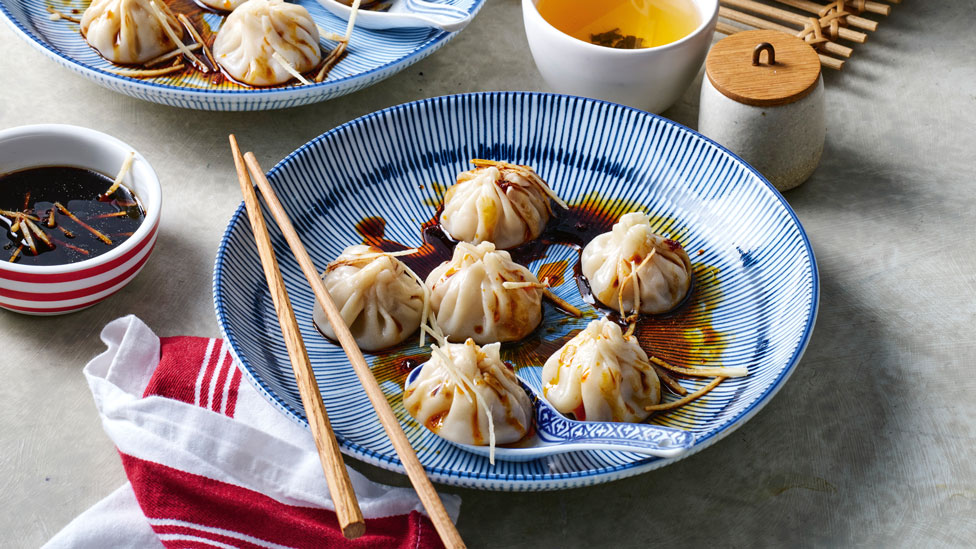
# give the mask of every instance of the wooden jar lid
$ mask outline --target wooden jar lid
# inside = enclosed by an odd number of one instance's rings
[[[789,104],[801,99],[814,89],[820,76],[821,66],[818,54],[812,47],[801,39],[780,31],[754,30],[736,33],[723,39],[713,46],[706,59],[706,73],[712,85],[722,94],[738,102],[755,106],[773,106]],[[753,64],[755,53],[759,53],[759,64]],[[771,57],[775,58],[774,64],[768,64]],[[756,50],[761,44],[764,51]]]

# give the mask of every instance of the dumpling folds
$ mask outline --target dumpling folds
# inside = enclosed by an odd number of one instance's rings
[[[582,272],[588,280],[593,295],[601,303],[627,317],[640,313],[649,314],[660,314],[668,311],[680,304],[689,291],[692,280],[692,269],[690,259],[681,245],[654,233],[650,225],[650,216],[641,212],[624,214],[609,232],[597,236],[583,250],[581,260]]]
[[[542,317],[541,303],[543,292],[535,275],[525,267],[514,262],[508,252],[499,250],[490,242],[484,242],[476,246],[462,242],[455,248],[452,259],[441,264],[428,275],[426,283],[431,292],[431,308],[438,324],[449,340],[457,342],[471,338],[479,344],[514,341],[524,338],[538,326]],[[515,288],[505,288],[506,282],[517,283]]]
[[[146,62],[162,54],[173,50],[176,46],[165,31],[162,24],[155,14],[149,0],[93,0],[82,16],[80,26],[81,32],[89,44],[108,60],[122,64],[137,64]],[[160,0],[155,2],[167,24],[177,37],[183,36],[183,29],[164,1]]]
[[[464,344],[447,344],[436,350],[412,383],[405,387],[403,402],[408,413],[431,431],[448,440],[471,445],[489,445],[493,430],[495,444],[513,443],[523,438],[531,429],[534,412],[531,402],[511,369],[500,359],[500,344],[496,343],[480,347],[469,338]]]
[[[661,395],[659,378],[649,363],[647,356],[633,335],[625,336],[618,325],[606,319],[599,319],[593,321],[547,360],[542,371],[543,395],[559,411],[565,415],[572,414],[579,421],[641,422],[650,415],[643,408],[660,402]]]
[[[326,287],[360,348],[367,351],[380,350],[400,343],[416,331],[421,323],[424,306],[424,290],[419,281],[412,276],[402,262],[376,248],[363,245],[347,247],[340,256],[327,267],[324,277]],[[320,308],[316,307],[314,320],[317,326],[331,339],[336,340],[336,334]]]
[[[546,226],[551,214],[550,202],[551,192],[545,182],[530,167],[501,163],[489,163],[485,161],[474,161],[479,167],[459,175],[456,183],[445,192],[443,210],[440,217],[441,227],[454,239],[470,243],[493,242],[498,249],[508,249],[537,238]]]
[[[283,84],[294,77],[273,55],[275,52],[300,73],[308,72],[317,66],[321,60],[318,28],[305,7],[280,0],[248,0],[231,12],[218,31],[212,50],[218,64],[237,81],[254,86],[269,86]]]

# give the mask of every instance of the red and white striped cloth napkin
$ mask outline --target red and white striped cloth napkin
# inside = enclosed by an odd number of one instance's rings
[[[131,315],[108,324],[100,335],[109,349],[92,360],[84,369],[105,429],[118,448],[129,482],[74,520],[46,544],[46,548],[278,548],[285,547],[314,548],[333,547],[406,548],[441,547],[439,538],[412,489],[381,486],[348,469],[366,521],[367,535],[350,543],[342,537],[311,435],[277,411],[242,377],[223,340],[191,337],[158,338],[142,321]],[[456,520],[461,501],[457,496],[441,495],[449,514]]]

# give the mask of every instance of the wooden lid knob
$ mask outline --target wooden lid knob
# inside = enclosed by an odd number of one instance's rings
[[[713,46],[706,59],[706,73],[712,85],[722,94],[738,102],[756,106],[774,106],[792,103],[806,96],[816,85],[820,76],[821,66],[818,54],[810,45],[798,38],[783,32],[767,30],[755,30],[736,33],[723,39]]]

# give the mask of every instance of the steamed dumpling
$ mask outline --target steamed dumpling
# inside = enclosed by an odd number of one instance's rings
[[[349,328],[361,349],[368,351],[383,349],[400,343],[417,331],[421,323],[424,306],[424,290],[419,281],[412,276],[402,262],[376,248],[363,245],[347,247],[341,255],[326,268],[324,282],[344,321]],[[336,335],[320,308],[315,307],[315,324],[329,337],[335,341]]]
[[[451,341],[463,341],[470,337],[480,344],[521,340],[535,329],[541,321],[542,315],[541,303],[543,292],[536,276],[526,268],[514,262],[508,252],[499,250],[490,242],[484,242],[476,246],[462,242],[455,248],[452,259],[441,264],[428,275],[426,283],[431,292],[431,307],[437,323]]]
[[[237,81],[254,86],[269,86],[282,84],[293,78],[292,74],[272,56],[276,53],[285,60],[299,73],[305,73],[316,67],[321,60],[318,28],[305,7],[280,0],[248,0],[231,12],[218,31],[212,50],[218,64]]]
[[[232,11],[242,4],[245,0],[196,0],[206,6],[216,10],[228,11]]]
[[[441,348],[435,348],[431,358],[412,382],[405,387],[403,402],[408,413],[431,431],[448,440],[470,445],[489,445],[494,433],[494,444],[513,443],[523,438],[531,429],[534,412],[532,403],[520,385],[512,369],[501,360],[499,342],[480,347],[469,338],[464,344],[446,344]]]
[[[82,16],[80,26],[81,32],[89,44],[108,60],[119,64],[136,64],[143,63],[170,51],[177,47],[165,31],[162,24],[155,14],[150,4],[150,0],[93,0]],[[155,4],[163,14],[167,24],[177,37],[182,37],[183,30],[178,21],[163,1],[159,0]]]
[[[684,299],[690,288],[692,279],[692,269],[689,257],[681,245],[654,233],[650,225],[650,216],[641,212],[624,214],[610,231],[594,238],[583,250],[581,260],[582,272],[589,282],[592,293],[601,303],[627,317],[641,313],[648,314],[664,313],[674,308]]]
[[[478,167],[458,176],[457,183],[446,191],[440,221],[442,228],[454,239],[471,243],[492,242],[498,249],[508,249],[535,239],[541,234],[551,215],[550,196],[547,185],[531,167],[483,161],[474,161]]]
[[[644,407],[660,403],[661,394],[659,378],[649,363],[647,356],[633,335],[625,336],[617,324],[605,319],[591,321],[586,329],[576,335],[546,361],[542,373],[543,395],[559,411],[565,415],[572,414],[579,421],[641,422],[649,416]]]

